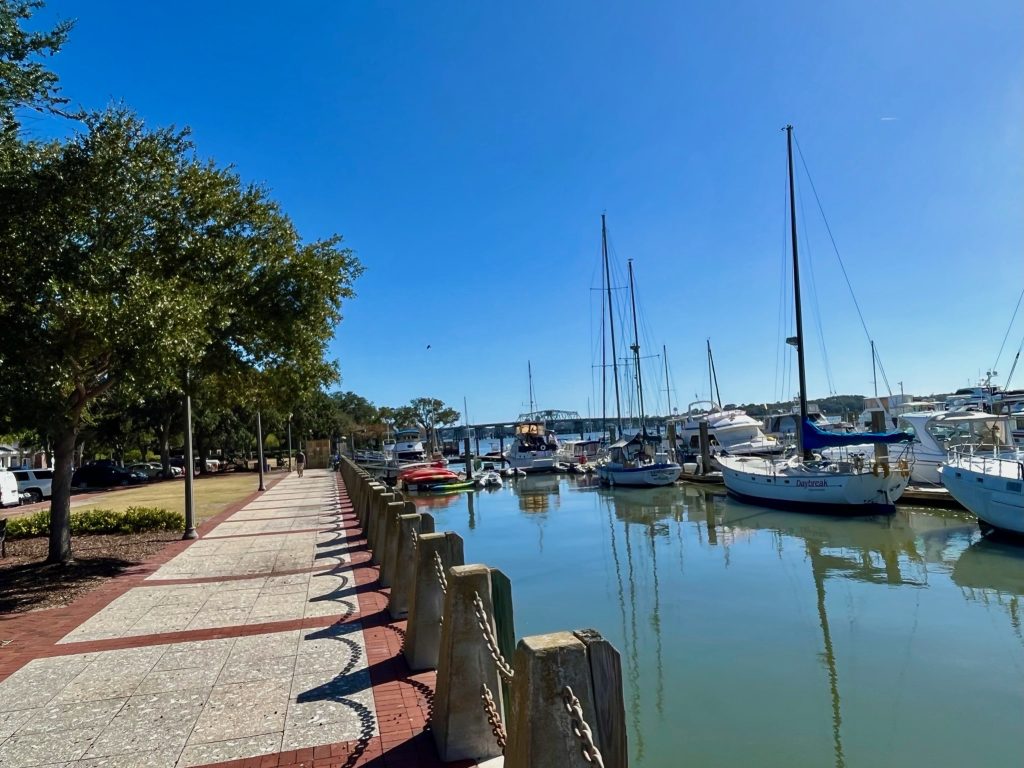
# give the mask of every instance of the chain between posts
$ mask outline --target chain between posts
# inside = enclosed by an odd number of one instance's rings
[[[481,683],[481,698],[486,716],[497,744],[504,754],[506,743],[506,733],[495,703],[492,693],[485,683]]]
[[[447,594],[447,579],[444,570],[444,565],[439,553],[435,551],[434,556],[434,560],[435,570],[437,575],[441,590],[443,594]]]
[[[503,681],[507,684],[511,684],[514,671],[501,654],[481,597],[479,592],[474,592],[474,598],[473,602],[478,626],[499,674]]]
[[[418,548],[418,532],[416,528],[412,528],[411,534],[412,533],[411,537],[412,547],[414,551]]]
[[[562,693],[562,699],[569,717],[572,730],[574,734],[580,742],[583,759],[598,768],[604,768],[603,758],[594,743],[591,729],[584,719],[582,709],[579,701],[569,686],[565,686]]]

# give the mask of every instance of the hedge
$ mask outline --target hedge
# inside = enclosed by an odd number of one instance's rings
[[[154,507],[129,507],[123,513],[107,509],[91,509],[71,514],[71,533],[76,535],[101,534],[124,534],[158,530],[179,531],[184,529],[184,517],[182,513]],[[29,538],[49,535],[49,527],[50,517],[49,510],[41,510],[31,515],[11,518],[7,521],[7,539]]]

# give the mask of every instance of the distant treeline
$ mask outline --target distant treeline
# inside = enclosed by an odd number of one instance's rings
[[[823,414],[839,416],[860,414],[864,408],[864,395],[834,395],[811,401],[818,406]],[[770,413],[790,410],[794,405],[793,401],[771,403],[727,404],[725,409],[740,408],[749,415],[756,418],[760,418]]]

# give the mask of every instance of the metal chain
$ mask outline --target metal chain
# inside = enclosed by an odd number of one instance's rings
[[[418,546],[418,539],[419,537],[417,529],[412,527],[411,534],[412,547],[415,552]]]
[[[481,683],[481,698],[486,716],[497,744],[504,754],[507,739],[505,730],[499,714],[492,694],[486,684]]]
[[[444,568],[444,565],[439,553],[435,551],[434,556],[434,564],[441,590],[443,594],[447,594],[447,580]]]
[[[600,768],[604,768],[602,756],[593,741],[593,735],[591,729],[584,719],[580,702],[569,686],[565,686],[562,695],[563,702],[569,715],[571,727],[574,734],[580,742],[583,758],[589,763]]]
[[[506,661],[499,650],[491,623],[488,619],[480,593],[475,591],[473,603],[477,621],[485,642],[502,680],[507,684],[511,684],[514,672],[512,668]]]

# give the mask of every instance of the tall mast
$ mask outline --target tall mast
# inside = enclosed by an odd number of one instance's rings
[[[669,376],[666,346],[663,343],[663,353],[665,373],[667,404],[667,412],[668,418],[672,416],[671,402],[670,389]]]
[[[607,383],[605,319],[605,306],[604,295],[606,287],[606,283],[605,270],[602,270],[602,278],[601,295],[599,297],[601,309],[601,361],[602,383],[602,409],[601,413],[602,419],[602,430],[606,435],[608,430],[607,415]],[[604,229],[604,217],[602,214],[602,233]]]
[[[713,359],[713,356],[710,344],[710,339],[706,339],[709,369],[709,375],[712,388],[711,393],[712,399],[717,402],[718,407],[722,409],[722,403],[717,379],[717,375]]]
[[[606,230],[605,214],[602,214],[602,248],[608,308],[610,334],[616,407],[616,415],[618,431],[620,438],[622,428],[621,405],[615,336],[614,312],[613,307]]]
[[[797,359],[798,357],[800,423],[797,431],[798,447],[802,453],[804,460],[810,460],[814,457],[803,445],[803,428],[808,416],[803,331],[797,233],[797,224],[795,210],[795,189],[792,146],[793,125],[787,125],[785,129],[787,134],[787,148],[791,234],[793,266]]]
[[[873,385],[875,398],[877,399],[878,395],[877,381],[876,364],[876,359],[875,344],[873,340],[871,340],[872,367],[873,375]]]
[[[535,409],[534,394],[532,378],[532,364],[528,359],[529,396],[529,400],[530,414],[534,413]]]
[[[642,379],[640,363],[640,348],[638,338],[638,329],[635,300],[633,264],[632,259],[628,259],[628,269],[631,305],[632,317],[634,329],[634,341],[631,347],[634,356],[635,376],[638,394],[639,418],[642,433],[646,434],[646,428],[645,424]]]

